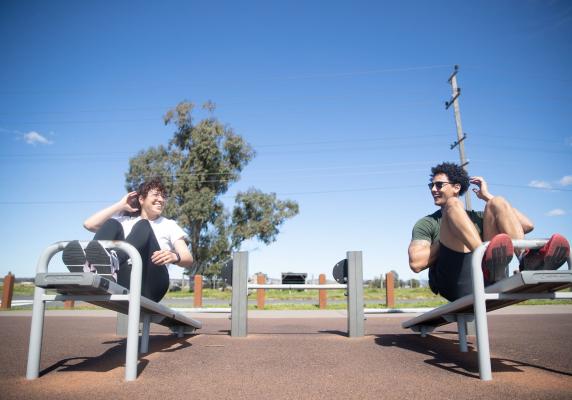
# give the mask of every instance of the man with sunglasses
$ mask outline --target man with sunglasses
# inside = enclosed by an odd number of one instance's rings
[[[472,280],[468,255],[485,241],[490,241],[483,259],[483,272],[486,284],[490,284],[505,277],[508,265],[512,258],[514,251],[511,239],[523,239],[525,234],[533,230],[533,223],[505,199],[490,193],[486,181],[481,177],[469,177],[465,170],[457,164],[446,162],[431,168],[431,181],[428,185],[435,205],[439,207],[437,211],[420,219],[413,228],[412,239],[408,250],[410,268],[417,273],[429,268],[429,283],[432,291],[452,301],[472,292]],[[569,245],[566,239],[556,233],[543,248],[537,251],[521,254],[520,269],[556,269],[564,263],[569,253]],[[470,184],[477,186],[473,190],[478,198],[486,203],[484,211],[466,211],[460,198],[468,189]]]

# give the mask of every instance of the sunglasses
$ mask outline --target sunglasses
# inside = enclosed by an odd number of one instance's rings
[[[433,188],[433,186],[435,186],[437,190],[441,190],[446,184],[453,184],[450,182],[445,182],[438,181],[427,184],[429,188],[431,191]]]

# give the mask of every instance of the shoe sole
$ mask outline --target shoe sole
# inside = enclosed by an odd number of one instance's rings
[[[75,240],[68,243],[64,249],[62,255],[62,261],[71,272],[83,272],[86,261],[86,255],[78,240]]]
[[[507,267],[512,259],[514,252],[512,241],[508,235],[504,234],[498,234],[490,242],[485,252],[484,260],[484,264],[488,271],[488,279],[493,282],[494,282],[507,277]]]
[[[85,253],[87,260],[91,266],[95,268],[98,273],[99,274],[111,275],[111,256],[103,246],[97,241],[90,241],[85,249]]]
[[[565,263],[570,253],[570,246],[567,240],[563,236],[556,234],[551,238],[550,243],[544,258],[544,269],[548,269],[553,270],[557,269]]]

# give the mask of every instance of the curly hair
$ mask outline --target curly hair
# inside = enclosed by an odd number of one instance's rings
[[[160,177],[154,177],[142,183],[139,187],[137,191],[140,196],[146,198],[148,194],[151,190],[155,190],[161,193],[165,199],[168,195],[167,191]]]
[[[160,192],[163,196],[163,198],[166,198],[168,194],[166,189],[160,177],[154,177],[140,184],[137,190],[138,195],[130,200],[130,206],[137,210],[133,212],[124,211],[123,215],[134,217],[141,215],[141,205],[139,201],[138,196],[142,196],[146,198],[148,194],[151,190],[156,190]]]
[[[436,166],[431,169],[430,181],[432,181],[435,176],[439,174],[445,174],[448,178],[449,182],[455,184],[459,184],[461,187],[459,195],[463,195],[468,189],[470,184],[468,175],[466,171],[460,166],[454,163],[444,162]]]

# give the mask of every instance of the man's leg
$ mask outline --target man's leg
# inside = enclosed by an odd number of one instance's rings
[[[459,253],[468,253],[473,251],[482,244],[481,238],[475,226],[465,211],[463,203],[457,198],[450,198],[443,209],[443,214],[440,231],[440,240],[442,244],[452,251]],[[489,234],[495,234],[485,240],[491,240],[490,246],[488,246],[483,259],[483,271],[486,285],[506,276],[505,270],[513,255],[513,248],[508,235],[496,235],[499,233],[489,229]],[[484,215],[489,215],[489,219],[493,222],[493,217],[500,223],[507,225],[506,218],[502,218],[502,211],[504,203],[497,201]],[[462,265],[456,266],[456,268],[470,268],[469,262],[467,262]],[[512,207],[506,203],[515,217]]]
[[[440,227],[440,242],[448,248],[459,253],[469,253],[476,249],[482,242],[479,234],[473,223],[470,219],[465,210],[463,203],[457,198],[449,198],[442,210],[442,219]]]
[[[429,272],[430,283],[434,292],[438,292],[449,301],[453,301],[471,292],[471,275],[470,266],[467,261],[469,253],[482,243],[478,232],[465,211],[463,203],[457,198],[450,198],[442,210],[442,218],[440,226],[440,244],[439,255],[436,265],[432,267]]]
[[[508,235],[513,239],[524,239],[524,232],[522,226],[517,217],[517,216],[509,202],[503,198],[498,196],[488,201],[484,211],[483,228],[483,240],[488,241],[498,234],[503,233]]]

